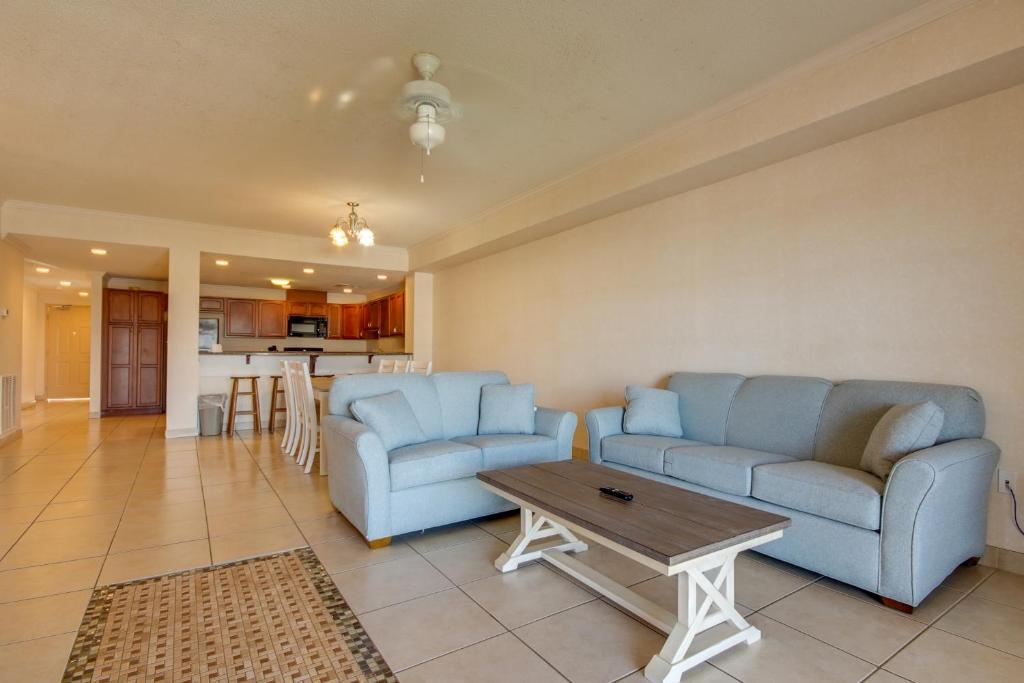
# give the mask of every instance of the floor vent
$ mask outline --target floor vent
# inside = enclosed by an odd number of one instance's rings
[[[17,388],[17,376],[12,374],[0,376],[0,436],[3,436],[16,427],[17,413],[19,406]]]

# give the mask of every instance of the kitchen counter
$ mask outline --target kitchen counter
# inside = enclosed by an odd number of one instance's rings
[[[331,374],[338,376],[376,372],[377,358],[409,358],[412,354],[370,351],[344,352],[227,351],[222,353],[198,352],[200,369],[200,394],[230,394],[231,383],[230,376],[258,375],[261,410],[265,427],[269,416],[269,406],[273,384],[272,376],[281,374],[281,360],[308,361],[311,373]],[[239,416],[235,422],[238,429],[248,429],[251,425],[252,416]],[[249,409],[249,401],[245,397],[240,403],[240,409],[245,410]],[[277,423],[283,421],[283,415],[277,415]],[[242,390],[249,390],[246,384]]]

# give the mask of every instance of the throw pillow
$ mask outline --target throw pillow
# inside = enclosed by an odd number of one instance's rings
[[[386,451],[426,441],[426,437],[407,399],[401,391],[395,391],[370,398],[359,399],[350,403],[350,410],[357,419],[378,434]]]
[[[625,391],[626,405],[623,422],[623,432],[630,434],[649,435],[673,437],[683,437],[678,394],[672,391],[632,385],[628,385]]]
[[[488,384],[481,388],[480,418],[478,434],[535,434],[535,419],[534,386],[530,384],[515,385],[501,384]]]
[[[903,457],[912,452],[933,446],[941,431],[944,420],[944,411],[931,400],[923,403],[894,405],[886,412],[873,429],[861,458],[861,469],[871,472],[884,479],[888,476],[893,466]]]

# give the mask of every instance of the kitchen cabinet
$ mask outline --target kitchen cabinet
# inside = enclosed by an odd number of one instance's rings
[[[158,413],[165,410],[166,360],[166,294],[159,292],[105,289],[103,293],[103,338],[102,361],[101,414],[106,415]]]
[[[307,310],[308,311],[307,315],[314,316],[328,316],[328,304],[324,303],[309,303]]]
[[[224,299],[217,297],[200,297],[200,312],[224,312]]]
[[[388,297],[387,302],[389,313],[388,317],[389,325],[389,336],[404,336],[405,332],[405,311],[404,292],[398,292]]]
[[[285,338],[288,332],[286,310],[286,302],[277,300],[260,300],[258,304],[258,311],[257,336],[269,338]]]
[[[343,304],[341,307],[341,338],[346,339],[361,339],[362,305],[358,304]]]
[[[293,302],[289,301],[287,304],[287,315],[290,316],[296,315],[301,316],[306,316],[310,315],[309,310],[310,304],[307,302]]]
[[[363,326],[364,338],[376,338],[378,332],[380,328],[381,314],[381,310],[380,299],[366,303],[363,307]]]
[[[389,300],[387,297],[380,300],[380,312],[379,337],[386,337],[391,336],[390,311]]]
[[[225,303],[225,336],[250,337],[255,337],[257,333],[257,326],[258,316],[256,300],[242,299],[228,299]]]
[[[327,304],[328,331],[327,334],[327,339],[343,339],[342,304]]]

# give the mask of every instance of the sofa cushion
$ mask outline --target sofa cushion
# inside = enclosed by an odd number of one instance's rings
[[[513,385],[505,384],[492,384],[481,387],[480,416],[478,434],[535,434],[535,413],[534,386],[530,384]]]
[[[384,447],[388,451],[412,444],[421,443],[427,439],[408,401],[401,391],[394,391],[378,396],[360,399],[351,402],[350,409],[358,420],[372,429],[379,436]]]
[[[870,530],[878,530],[880,526],[883,483],[880,478],[863,471],[815,461],[801,461],[788,463],[763,465],[754,469],[753,477],[752,496],[758,499]]]
[[[772,463],[793,462],[793,458],[784,455],[736,447],[703,445],[672,448],[665,453],[665,473],[676,478],[727,493],[744,496],[751,495],[752,471],[757,466]]]
[[[422,485],[472,476],[483,468],[483,455],[480,449],[467,444],[444,440],[436,440],[395,449],[389,452],[391,490],[401,490]]]
[[[623,434],[606,437],[601,442],[602,459],[659,474],[664,473],[664,457],[666,450],[673,447],[703,445],[699,442],[678,438],[659,436]]]
[[[813,452],[815,437],[824,402],[832,386],[831,382],[821,378],[785,376],[761,376],[747,379],[740,388],[733,402],[728,419],[726,445],[777,453],[799,459],[809,459]]]
[[[864,380],[849,380],[837,384],[829,394],[822,413],[813,459],[848,467],[858,467],[871,433],[881,418],[893,405],[931,401],[937,404],[944,412],[943,426],[936,440],[939,444],[958,439],[981,438],[985,430],[985,411],[981,396],[973,389],[962,386],[890,381]]]
[[[508,380],[503,372],[446,372],[436,373],[430,376],[440,400],[440,410],[443,421],[443,430],[444,438],[449,439],[459,436],[477,435],[478,431],[482,388],[484,385],[507,384]]]
[[[874,428],[863,453],[860,465],[861,469],[873,473],[884,480],[888,476],[894,464],[903,457],[912,452],[933,446],[941,430],[944,419],[943,410],[931,400],[919,403],[895,405],[886,412]]]
[[[671,391],[635,385],[628,385],[625,391],[626,405],[623,420],[623,431],[629,434],[659,436],[681,438],[683,434],[680,418],[679,405],[679,395]]]
[[[679,394],[679,409],[683,434],[690,439],[713,445],[725,445],[727,419],[735,396],[745,380],[745,376],[728,373],[707,373],[677,372],[672,375],[668,383],[668,389]]]
[[[366,373],[339,377],[332,383],[329,395],[329,414],[347,417],[354,417],[349,408],[352,402],[359,399],[377,396],[394,391],[401,391],[410,404],[427,440],[443,439],[441,408],[441,401],[434,383],[434,376],[403,374]]]
[[[461,437],[457,437],[455,441],[480,448],[483,453],[483,470],[499,469],[556,460],[557,456],[557,440],[551,437],[540,435],[506,434],[497,434]]]

